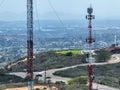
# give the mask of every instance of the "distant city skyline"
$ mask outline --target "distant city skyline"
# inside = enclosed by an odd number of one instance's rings
[[[120,21],[120,5],[120,0],[37,0],[33,0],[34,2],[34,11],[36,14],[36,10],[38,10],[40,20],[41,19],[56,19],[58,18],[54,16],[56,16],[53,9],[54,6],[54,8],[58,14],[59,16],[60,14],[61,19],[84,19],[85,15],[87,14],[86,10],[90,5],[91,4],[94,9],[94,13],[92,14],[96,15],[96,18],[99,19],[119,19]],[[2,2],[3,0],[0,0],[0,20],[9,19],[10,18],[14,20],[15,18],[18,19],[22,19],[24,20],[26,16],[26,4],[27,0],[5,0]],[[46,14],[50,14],[50,16],[48,15],[44,15]],[[52,3],[50,4],[49,1]],[[36,8],[37,6],[37,9]],[[15,15],[12,15],[13,14]]]

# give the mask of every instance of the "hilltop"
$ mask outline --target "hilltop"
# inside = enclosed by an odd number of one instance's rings
[[[86,55],[82,54],[81,51],[82,50],[63,50],[59,51],[53,51],[45,52],[34,55],[35,59],[34,57],[34,71],[41,71],[45,69],[45,68],[48,69],[60,68],[68,66],[70,66],[78,64],[85,63],[86,61],[85,62]],[[27,60],[28,59],[24,58],[20,60],[18,60],[9,64],[5,67],[8,71],[13,71],[18,72],[26,70],[27,64]]]
[[[79,50],[62,50],[54,51],[44,52],[34,55],[34,62],[33,66],[34,64],[33,68],[34,66],[34,71],[42,71],[46,69],[46,70],[51,69],[62,68],[64,67],[76,65],[86,63],[86,59],[88,56],[86,52],[84,54],[83,51],[78,49]],[[26,71],[27,67],[27,58],[25,57],[21,59],[8,64],[8,65],[5,66],[5,68],[7,71],[14,72],[21,72]],[[104,61],[109,60],[112,54],[109,52],[105,50],[100,50],[95,52],[96,54],[95,53],[96,62],[106,62]]]

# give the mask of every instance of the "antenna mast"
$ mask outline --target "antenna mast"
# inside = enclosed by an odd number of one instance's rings
[[[27,0],[27,71],[28,85],[28,90],[34,90],[34,86],[33,88],[34,85],[33,82],[33,0]]]
[[[92,16],[93,10],[92,6],[91,6],[88,8],[87,9],[88,16],[87,14],[86,19],[90,20],[89,21],[88,30],[89,28],[89,35],[87,39],[86,40],[86,41],[89,45],[89,53],[87,58],[86,59],[87,62],[89,62],[88,68],[89,80],[89,90],[92,90],[92,83],[94,78],[93,69],[93,65],[92,64],[95,60],[92,56],[91,44],[96,41],[94,40],[96,39],[92,38],[92,21],[91,23],[92,19],[95,19],[95,17],[93,14]]]
[[[115,34],[114,39],[114,43],[116,47],[117,44],[117,36]]]

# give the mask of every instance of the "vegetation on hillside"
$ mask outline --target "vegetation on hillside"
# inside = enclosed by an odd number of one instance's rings
[[[21,82],[17,83],[10,83],[0,84],[0,90],[5,90],[7,88],[13,88],[20,87],[27,86],[27,82]]]
[[[118,63],[116,64],[103,65],[95,66],[94,64],[94,68],[95,82],[97,82],[105,85],[109,85],[112,86],[110,85],[117,87],[119,86],[119,84],[118,80],[120,80],[120,79],[117,79],[120,77],[120,71],[119,73],[120,67],[120,63]],[[87,66],[79,66],[79,67],[67,69],[68,70],[63,70],[55,72],[54,75],[62,76],[65,77],[69,77],[73,78],[74,77],[88,75]]]
[[[81,50],[59,50],[61,51],[56,51],[55,53],[63,55],[69,55],[70,53],[71,57],[73,55],[81,55],[82,54]]]
[[[34,71],[42,71],[46,69],[44,68],[49,69],[60,68],[68,66],[70,66],[78,64],[86,63],[86,59],[87,55],[85,54],[81,54],[83,53],[79,50],[61,50],[57,51],[53,51],[40,53],[36,55],[35,54],[34,65]],[[23,60],[19,60],[9,64],[5,67],[7,70],[8,71],[24,71],[26,69],[27,65],[27,60],[26,62],[25,57]],[[107,51],[103,50],[99,50],[101,51],[96,51],[96,56],[95,54],[96,60],[96,62],[102,62],[106,61],[111,57],[111,53]]]
[[[67,55],[65,55],[54,52],[45,52],[43,53],[42,53],[35,55],[36,59],[35,57],[34,64],[34,71],[41,71],[45,69],[45,68],[47,69],[60,68],[68,66],[70,66],[78,64],[84,63],[86,62],[85,57],[86,59],[86,56],[81,54],[75,55],[70,55],[70,54],[69,52],[65,54]],[[7,65],[6,68],[8,71],[24,71],[24,68],[25,70],[27,66],[27,62],[25,61],[21,61],[23,62],[20,62],[14,65],[9,68],[8,67],[12,64]]]
[[[25,80],[17,76],[13,75],[11,75],[7,74],[5,70],[4,69],[0,69],[0,83],[4,84],[5,83],[11,83],[20,82],[24,82]]]
[[[119,83],[119,79],[116,77],[103,76],[99,76],[97,77],[96,77],[95,81],[96,83],[105,85],[118,88],[120,86]]]
[[[111,57],[112,53],[103,49],[100,50],[95,52],[96,54],[95,58],[96,56],[96,62],[107,62]]]
[[[79,76],[83,76],[87,75],[87,67],[75,67],[77,68],[72,68],[65,70],[61,70],[54,73],[52,74],[59,76],[65,77],[74,78]]]
[[[115,77],[119,77],[120,75],[120,71],[119,73],[120,67],[120,63],[115,64],[103,65],[95,66],[94,64],[93,68],[94,66],[94,72],[95,76],[106,76]],[[78,76],[83,75],[83,76],[88,74],[87,69],[88,71],[87,66],[79,66],[75,68],[72,68],[65,70],[58,71],[53,74],[56,75],[66,77],[74,77]]]
[[[88,80],[88,76],[79,76],[74,78],[73,78],[70,80],[68,82],[69,85],[78,84],[87,84]]]

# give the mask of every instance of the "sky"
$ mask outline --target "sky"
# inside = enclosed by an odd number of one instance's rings
[[[56,15],[54,11],[56,11],[57,14],[61,16],[58,16],[64,19],[67,18],[67,19],[82,18],[86,16],[87,12],[86,10],[90,5],[91,4],[94,10],[94,13],[93,13],[96,17],[98,19],[120,19],[120,0],[32,0],[34,1],[34,12],[38,12],[40,16],[38,17],[45,18],[52,18]],[[22,19],[20,18],[25,18],[26,12],[26,4],[27,0],[0,0],[0,18],[5,19],[5,18],[7,19],[11,18],[8,16],[10,15],[12,20],[14,18],[15,14],[18,16],[16,18]],[[13,17],[11,14],[14,14]],[[48,2],[50,1],[50,3]]]

